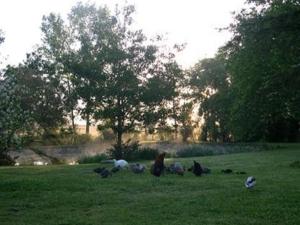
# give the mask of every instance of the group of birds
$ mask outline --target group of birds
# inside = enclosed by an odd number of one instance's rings
[[[160,153],[156,158],[150,169],[150,173],[155,176],[159,177],[166,172],[166,173],[177,174],[183,176],[186,169],[181,163],[177,162],[171,164],[167,168],[164,163],[164,158],[165,160],[166,153]],[[114,167],[110,170],[104,167],[94,169],[94,172],[98,173],[102,178],[106,178],[119,171],[123,169],[130,169],[132,172],[137,174],[142,173],[146,170],[146,166],[144,164],[136,163],[129,164],[126,160],[115,160],[115,159],[111,161],[114,163]],[[200,164],[200,163],[194,160],[192,166],[188,170],[197,176],[201,176],[203,174],[208,174],[211,172],[209,168],[203,167]],[[248,177],[245,183],[246,188],[251,188],[255,186],[256,181],[254,177]],[[226,169],[220,172],[227,174],[234,172],[230,169]],[[235,172],[238,174],[247,174],[244,172]]]
[[[138,163],[129,164],[127,161],[120,159],[122,160],[115,160],[115,159],[111,161],[114,163],[114,167],[110,170],[104,167],[101,167],[94,169],[94,172],[98,173],[102,178],[106,178],[110,176],[112,176],[112,174],[117,172],[123,169],[130,169],[132,172],[137,174],[142,173],[145,171],[146,167],[145,165]]]
[[[129,164],[127,161],[120,159],[122,160],[117,160],[113,159],[115,160],[111,160],[108,162],[113,162],[114,165],[112,169],[108,169],[104,167],[101,167],[94,169],[94,172],[98,173],[102,178],[106,178],[119,171],[123,169],[130,169],[132,172],[137,174],[142,173],[146,170],[146,166],[144,164],[136,163]],[[183,176],[186,169],[181,163],[177,162],[170,164],[170,166],[166,167],[164,163],[165,153],[161,153],[163,154],[158,155],[151,167],[150,169],[150,173],[155,176],[160,177],[164,172],[172,174],[177,174]],[[201,166],[198,162],[194,161],[194,165],[190,168],[189,167],[188,171],[192,172],[197,176],[201,176],[201,175],[206,173],[210,173],[209,169]]]

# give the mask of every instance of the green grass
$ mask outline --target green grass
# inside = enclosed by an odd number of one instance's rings
[[[145,174],[133,174],[128,171],[122,171],[107,179],[103,179],[91,171],[100,164],[69,166],[23,167],[6,167],[0,168],[0,224],[31,225],[116,225],[120,224],[137,225],[147,224],[152,225],[182,225],[199,224],[208,225],[212,224],[245,225],[257,224],[292,225],[300,224],[300,169],[291,167],[291,163],[300,159],[300,145],[292,145],[287,148],[270,151],[245,153],[195,158],[173,159],[181,162],[187,166],[191,165],[193,159],[198,159],[203,165],[212,169],[212,174],[201,177],[196,177],[190,173],[186,173],[183,177],[175,175],[166,175],[157,179],[150,175],[148,170]],[[252,190],[247,190],[244,186],[245,178],[251,175],[257,177],[257,186]],[[248,175],[226,174],[221,174],[219,170],[227,168],[238,171],[246,171]],[[173,160],[167,160],[167,164]]]

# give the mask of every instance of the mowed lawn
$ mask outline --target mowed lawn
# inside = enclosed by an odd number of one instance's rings
[[[152,225],[188,225],[192,224],[207,225],[211,224],[246,225],[254,224],[293,225],[300,224],[300,168],[293,168],[289,166],[292,162],[300,160],[300,145],[291,145],[290,147],[278,150],[205,157],[166,160],[166,165],[177,160],[188,166],[192,165],[192,160],[196,159],[213,172],[209,175],[196,177],[188,171],[183,177],[175,175],[166,175],[159,178],[152,177],[148,170],[143,174],[136,175],[128,171],[122,171],[107,179],[103,179],[92,171],[98,164],[71,166],[12,167],[0,167],[0,225],[23,225],[28,224],[41,225],[45,224],[54,225],[116,225],[120,224],[137,225],[147,224]],[[253,190],[247,190],[244,186],[244,182],[249,175],[256,176],[257,184]],[[245,171],[248,175],[222,174],[219,170],[227,168],[237,171]]]

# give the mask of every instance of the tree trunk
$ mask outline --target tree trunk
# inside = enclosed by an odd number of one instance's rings
[[[90,132],[90,115],[88,112],[86,115],[86,134],[89,134]]]
[[[121,106],[121,102],[120,98],[118,98],[117,105],[118,109],[117,122],[117,144],[118,148],[120,148],[121,150],[122,144],[122,140],[123,128],[122,117]]]
[[[122,146],[122,138],[123,132],[119,130],[118,129],[117,136],[117,145],[120,149]]]
[[[76,128],[75,123],[74,119],[75,120],[74,112],[75,111],[71,110],[71,116],[72,130],[74,135],[76,132]]]

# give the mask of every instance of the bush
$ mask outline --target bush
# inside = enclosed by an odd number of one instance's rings
[[[94,156],[85,156],[79,159],[78,162],[80,164],[98,163],[101,163],[101,161],[109,159],[108,158],[108,156],[107,155],[103,153],[104,154],[98,154]]]
[[[110,157],[118,160],[119,159],[133,160],[134,158],[135,153],[138,151],[140,145],[139,145],[138,141],[135,141],[131,143],[130,144],[131,140],[129,139],[126,143],[122,143],[120,147],[116,144],[114,144],[112,148],[108,149],[108,154],[109,152]]]
[[[256,144],[241,143],[237,144],[204,144],[192,145],[188,147],[179,150],[176,154],[177,157],[190,157],[207,156],[225,154],[235,153],[246,152],[251,152],[265,150],[270,150],[272,147],[266,144]]]
[[[150,147],[146,148],[142,148],[138,150],[135,154],[135,159],[138,160],[138,159],[143,160],[152,160],[156,158],[159,154],[159,150],[157,149],[149,148]]]
[[[121,148],[116,145],[117,144],[113,145],[113,148],[109,149],[108,150],[109,155],[111,158],[118,159],[124,159],[129,161],[136,160],[152,160],[156,158],[157,155],[158,157],[159,152],[157,149],[147,148],[140,148],[140,145],[137,140],[131,143],[130,144],[130,140],[125,143],[122,143]]]
[[[14,159],[9,156],[6,151],[0,151],[0,166],[11,166],[15,164],[15,163]]]

